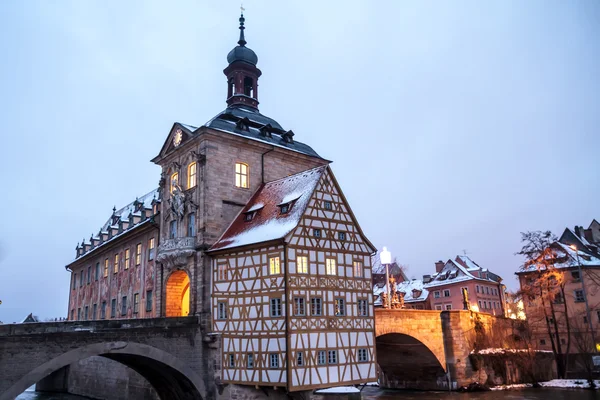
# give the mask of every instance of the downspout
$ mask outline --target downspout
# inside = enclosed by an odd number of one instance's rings
[[[261,155],[261,179],[262,183],[265,183],[265,179],[264,172],[265,172],[264,165],[264,156],[269,153],[275,150],[275,149],[273,146],[272,148]],[[285,255],[284,256],[285,258]]]
[[[284,252],[283,256],[284,276],[285,304],[285,322],[286,344],[286,390],[289,394],[292,375],[291,366],[291,357],[290,344],[291,340],[290,335],[290,308],[292,304],[289,300],[289,287],[288,283],[289,279],[289,273],[287,259],[287,244],[284,240],[283,247]]]

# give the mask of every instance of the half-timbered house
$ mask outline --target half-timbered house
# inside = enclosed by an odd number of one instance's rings
[[[322,166],[262,185],[217,242],[209,249],[213,262],[213,331],[222,333],[222,370],[224,382],[270,386],[283,386],[292,391],[347,384],[363,383],[375,379],[374,320],[370,261],[375,249],[362,232],[330,168]]]

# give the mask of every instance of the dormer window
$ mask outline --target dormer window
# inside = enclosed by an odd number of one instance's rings
[[[248,118],[243,118],[236,123],[236,128],[240,130],[248,132],[249,130],[249,126],[250,122]]]
[[[287,214],[291,208],[292,203],[288,203],[280,205],[280,214]]]
[[[254,216],[255,212],[246,212],[244,216],[244,221],[248,222],[252,220]]]
[[[293,143],[293,138],[294,134],[293,131],[290,130],[282,134],[282,139],[287,143]]]

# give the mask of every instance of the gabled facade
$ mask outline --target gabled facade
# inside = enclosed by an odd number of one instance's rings
[[[214,331],[222,333],[223,382],[285,387],[290,391],[295,391],[364,382],[375,379],[374,319],[371,283],[371,256],[375,250],[362,232],[329,167],[320,167],[266,184],[259,190],[209,252],[213,257],[213,311]]]
[[[505,289],[500,277],[488,270],[481,267],[466,256],[457,256],[455,260],[449,259],[445,264],[441,261],[436,262],[436,273],[432,275],[424,275],[424,286],[429,292],[430,305],[432,310],[461,310],[468,309],[504,317],[504,293]]]

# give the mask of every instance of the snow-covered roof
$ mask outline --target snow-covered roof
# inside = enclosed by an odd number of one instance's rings
[[[216,243],[209,250],[219,250],[249,245],[283,238],[297,226],[315,189],[320,178],[326,170],[327,166],[321,166],[281,179],[264,184],[257,191]],[[289,211],[283,215],[280,211],[280,205],[289,202],[292,196],[295,200]],[[245,221],[245,213],[257,211],[250,221]]]
[[[472,271],[481,270],[482,268],[476,263],[467,256],[465,255],[458,255],[457,257],[457,261],[462,261],[463,265],[466,266],[466,267],[468,271]]]
[[[568,245],[557,241],[552,244],[552,247],[555,251],[555,255],[558,262],[553,264],[553,268],[572,268],[580,265],[585,267],[589,266],[600,267],[600,257],[593,255],[578,249],[574,250]],[[535,264],[532,264],[516,273],[516,274],[538,271],[539,266]]]
[[[372,274],[385,274],[385,265],[381,264],[380,259],[380,253],[379,251],[374,255],[372,257]],[[403,281],[405,281],[408,279],[404,272],[394,260],[389,267],[390,274],[399,272],[401,276]]]
[[[405,303],[417,302],[426,300],[430,292],[425,288],[422,280],[418,279],[413,279],[398,283],[396,286],[396,291],[399,292],[405,293],[404,298]],[[373,294],[377,296],[386,291],[386,287],[385,283],[381,283],[373,285]],[[414,297],[415,294],[418,296]],[[412,291],[417,291],[416,293]]]
[[[473,280],[497,283],[500,281],[500,277],[481,267],[468,257],[465,255],[463,256],[457,256],[455,260],[449,259],[439,273],[432,275],[432,280],[428,283],[423,286],[429,288]],[[481,277],[481,273],[486,273],[485,278]],[[497,278],[497,280],[492,278]]]
[[[140,197],[136,198],[136,200],[132,202],[118,210],[115,211],[102,227],[102,231],[107,231],[108,227],[113,226],[113,216],[117,216],[120,220],[125,221],[129,221],[129,214],[133,214],[138,216],[142,215],[138,211],[137,215],[135,206],[136,202],[143,204],[143,208],[148,209],[152,208],[152,201],[159,199],[158,189],[155,189]]]

